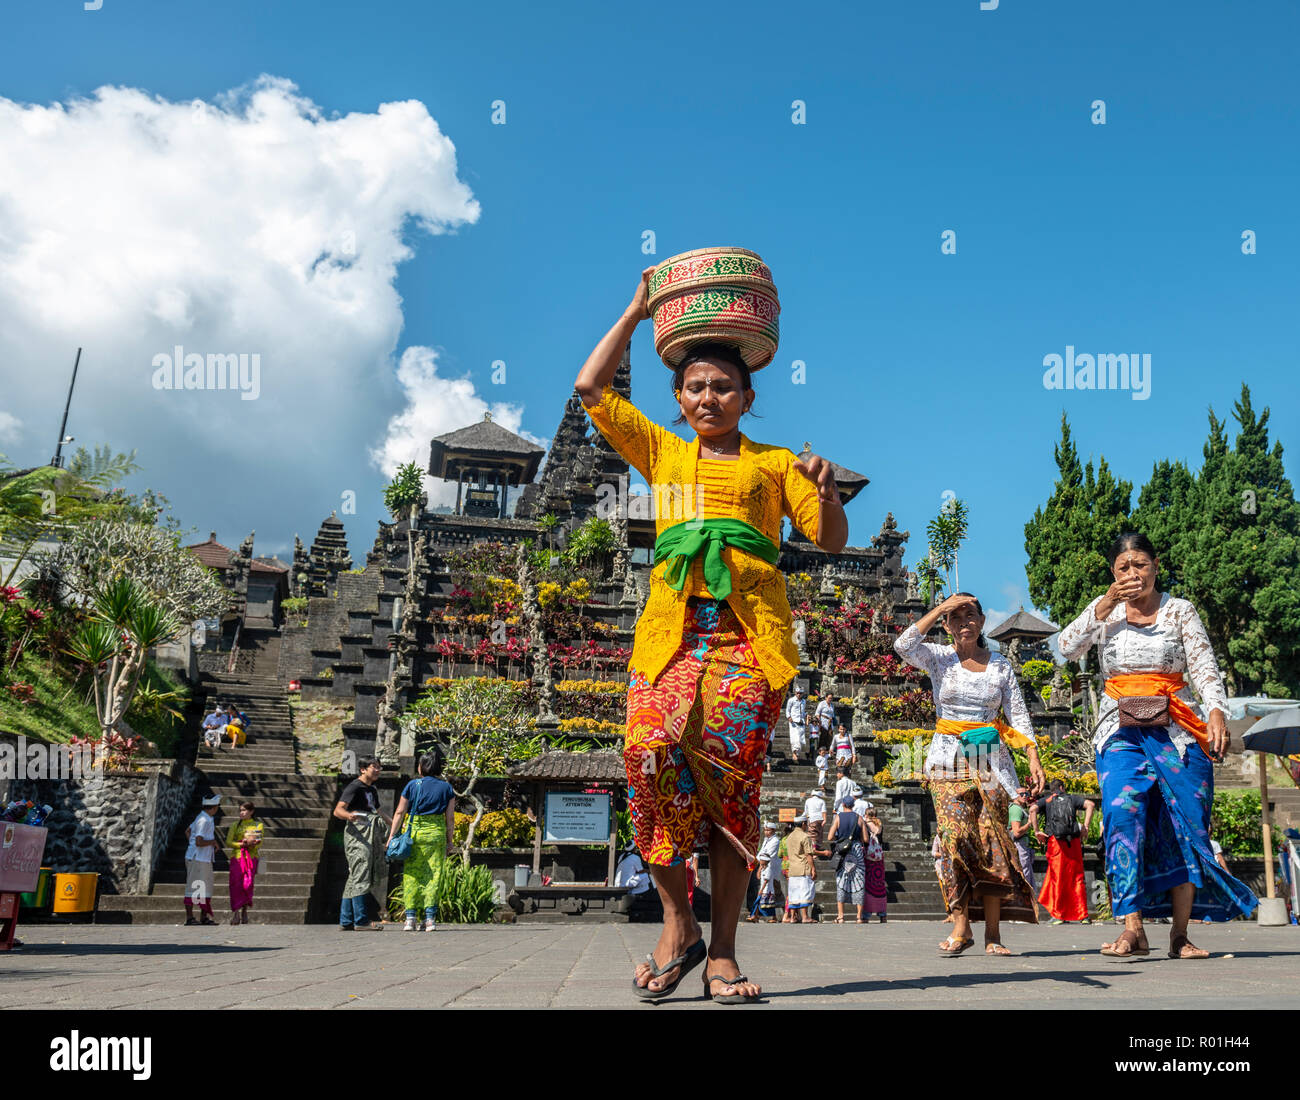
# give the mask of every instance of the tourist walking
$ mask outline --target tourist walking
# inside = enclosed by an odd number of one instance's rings
[[[814,788],[808,792],[803,809],[807,831],[815,847],[821,847],[824,838],[827,812],[827,803],[822,789]]]
[[[1029,801],[1024,793],[1020,791],[1012,801],[1008,811],[1008,830],[1016,846],[1021,869],[1027,882],[1032,890],[1036,889],[1033,867],[1033,855],[1030,839],[1032,831],[1028,807]]]
[[[806,735],[806,702],[804,689],[800,686],[796,686],[786,704],[786,716],[789,729],[789,737],[793,763],[799,763],[801,756],[807,753],[808,749]]]
[[[240,803],[238,819],[231,824],[226,835],[226,845],[229,863],[229,890],[231,910],[231,925],[248,924],[248,908],[253,906],[254,883],[259,864],[260,845],[264,837],[263,823],[256,819],[256,805],[250,801]]]
[[[216,843],[214,814],[221,801],[219,795],[211,794],[201,800],[201,810],[186,830],[188,843],[185,855],[186,881],[183,901],[186,912],[186,925],[215,925],[212,908],[212,898],[214,886],[213,862]],[[193,907],[196,898],[199,904],[201,920],[194,920]]]
[[[815,714],[817,729],[817,743],[816,747],[826,749],[830,748],[832,731],[835,724],[835,711],[832,691],[825,691],[815,710]]]
[[[1107,877],[1113,914],[1125,919],[1125,930],[1101,952],[1118,957],[1150,953],[1142,918],[1171,918],[1170,958],[1203,959],[1209,954],[1189,942],[1186,925],[1191,918],[1223,920],[1253,912],[1258,902],[1250,890],[1217,864],[1208,838],[1214,787],[1213,761],[1221,760],[1227,745],[1227,698],[1221,674],[1201,618],[1192,603],[1160,592],[1156,585],[1159,560],[1148,537],[1127,531],[1114,541],[1108,555],[1114,583],[1061,632],[1058,645],[1065,659],[1078,659],[1097,643],[1105,689],[1093,740],[1101,789]],[[1192,685],[1200,697],[1206,720],[1193,711]]]
[[[1034,901],[1007,828],[1009,802],[1020,789],[1009,747],[1023,747],[1028,757],[1033,794],[1044,787],[1044,777],[1031,733],[1032,726],[1011,661],[986,649],[982,633],[984,615],[978,599],[965,592],[953,594],[900,634],[894,645],[900,657],[930,675],[937,718],[923,770],[932,795],[943,853],[939,871],[947,909],[953,916],[953,933],[940,944],[940,954],[955,957],[973,946],[971,921],[985,921],[985,954],[1004,956],[1012,953],[1000,942],[1001,918],[1037,923]],[[925,642],[924,635],[942,620],[953,640],[951,646]],[[997,717],[1004,709],[1011,726]]]
[[[806,816],[801,814],[794,818],[787,830],[786,849],[788,862],[787,895],[785,923],[812,923],[811,911],[814,903],[816,870],[814,858],[819,852],[805,828]]]
[[[887,922],[887,908],[888,902],[883,843],[884,827],[872,804],[867,802],[863,818],[866,829],[866,842],[864,852],[864,909],[867,916],[876,915],[882,924]]]
[[[780,840],[775,822],[765,821],[763,825],[763,842],[757,854],[759,880],[757,899],[748,919],[752,923],[764,918],[770,923],[776,923],[777,889],[783,887],[784,878],[780,853]]]
[[[844,923],[844,904],[848,903],[857,907],[857,923],[864,923],[865,867],[865,852],[868,836],[865,822],[853,809],[853,796],[846,796],[840,802],[839,811],[833,819],[828,839],[828,847],[836,861],[834,867],[836,883],[837,916],[834,923]]]
[[[852,796],[855,787],[860,790],[860,786],[849,776],[847,765],[837,768],[837,779],[834,791],[832,805],[837,806],[845,797]]]
[[[1029,826],[1046,849],[1048,868],[1038,900],[1050,913],[1054,924],[1073,922],[1089,923],[1082,841],[1089,831],[1096,806],[1093,800],[1080,795],[1067,793],[1063,781],[1052,780],[1049,793],[1029,806]],[[1076,817],[1081,809],[1085,814],[1085,820],[1081,831]],[[1046,831],[1039,829],[1039,818],[1046,822]]]
[[[370,922],[365,899],[383,879],[386,870],[382,826],[389,823],[380,811],[378,793],[374,786],[381,772],[381,766],[374,757],[360,759],[358,776],[345,786],[333,811],[333,816],[345,822],[344,833],[344,852],[348,867],[348,877],[345,883],[340,909],[340,927],[341,931],[364,930],[380,930],[381,926]]]
[[[635,970],[636,994],[648,1000],[663,997],[707,957],[704,991],[715,1000],[753,1002],[762,989],[743,975],[735,956],[735,933],[760,841],[759,817],[763,748],[799,664],[783,576],[777,567],[783,515],[822,550],[837,554],[847,542],[847,525],[830,463],[816,454],[800,459],[786,448],[751,442],[737,426],[755,399],[749,370],[737,346],[717,343],[692,344],[673,372],[673,393],[694,436],[689,442],[649,420],[612,386],[619,362],[637,325],[649,316],[647,292],[653,268],[644,269],[632,302],[585,362],[574,385],[590,417],[607,441],[649,484],[681,488],[681,508],[657,508],[655,558],[647,603],[638,623],[631,659],[624,752],[636,842],[655,878],[664,906],[664,928],[652,956]],[[697,848],[708,846],[712,905],[711,942],[707,947],[686,899],[685,862]]]
[[[845,725],[841,722],[832,743],[832,750],[835,755],[835,764],[850,769],[857,763],[856,749],[852,738]]]
[[[405,913],[404,931],[418,930],[419,912],[423,910],[423,932],[436,931],[440,885],[445,859],[453,852],[455,791],[441,776],[443,765],[443,752],[435,745],[420,757],[417,765],[418,777],[410,781],[403,790],[395,809],[388,839],[389,844],[401,831],[408,830],[413,845],[403,864],[402,894]],[[403,824],[409,813],[410,821]]]

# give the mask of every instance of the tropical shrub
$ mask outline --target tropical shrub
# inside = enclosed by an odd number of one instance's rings
[[[495,890],[490,870],[484,865],[467,865],[455,860],[447,860],[443,864],[439,882],[438,899],[438,921],[446,924],[491,923],[496,908]],[[401,920],[404,915],[402,888],[400,884],[388,894],[388,910],[391,920]]]
[[[1226,856],[1263,856],[1263,844],[1260,794],[1258,790],[1223,790],[1215,793],[1211,818],[1211,835],[1221,846]]]

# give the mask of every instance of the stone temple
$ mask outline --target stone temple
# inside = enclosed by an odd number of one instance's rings
[[[567,401],[543,470],[537,475],[541,449],[488,419],[432,440],[429,475],[457,482],[457,504],[451,515],[424,510],[412,527],[407,519],[381,524],[362,569],[353,569],[342,525],[332,513],[323,523],[310,552],[295,552],[293,592],[308,596],[307,626],[285,623],[279,661],[279,678],[301,680],[304,700],[329,699],[355,707],[344,729],[347,748],[359,756],[374,753],[396,762],[395,716],[418,695],[427,678],[440,675],[505,674],[505,660],[481,653],[476,661],[446,656],[448,634],[438,620],[455,587],[454,557],[482,544],[498,544],[507,557],[526,539],[536,548],[562,548],[585,522],[602,517],[601,501],[630,499],[626,514],[607,517],[615,539],[582,612],[601,625],[611,652],[630,651],[635,621],[647,595],[655,526],[642,497],[627,495],[639,477],[594,429],[575,392]],[[852,596],[869,601],[882,615],[902,621],[925,611],[902,560],[908,532],[899,530],[888,513],[867,546],[851,546],[835,556],[823,553],[786,522],[779,566],[788,574],[808,574],[818,605],[826,608]],[[867,486],[867,477],[837,466],[838,483],[846,505]],[[603,676],[625,680],[626,657],[605,659],[592,667]],[[630,364],[626,351],[613,385],[631,398]],[[810,663],[805,672],[815,688],[835,672]],[[529,638],[524,625],[506,627],[518,648]],[[521,486],[512,511],[506,507],[509,489]],[[851,530],[863,530],[864,519],[850,515]],[[468,640],[481,641],[488,631],[481,629]]]

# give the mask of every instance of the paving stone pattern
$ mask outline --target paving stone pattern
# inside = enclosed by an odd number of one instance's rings
[[[390,925],[376,933],[341,933],[330,926],[257,926],[213,928],[43,925],[19,928],[26,947],[0,958],[0,980],[9,1003],[31,1008],[580,1008],[616,1008],[642,1012],[724,1009],[704,1000],[698,971],[689,977],[673,1000],[654,1006],[637,1002],[630,991],[632,967],[654,946],[658,926],[618,924],[444,927],[433,933],[405,933]],[[1163,957],[1169,926],[1149,926],[1153,955],[1137,961],[1108,960],[1095,949],[1118,930],[1115,925],[1004,926],[1004,942],[1018,955],[994,959],[977,952],[948,960],[935,952],[949,926],[938,922],[897,922],[885,925],[741,926],[738,941],[741,966],[764,987],[765,1003],[750,1010],[849,1007],[884,1009],[1138,1008],[1259,1009],[1299,1007],[1300,928],[1263,928],[1245,922],[1192,928],[1195,943],[1223,955],[1203,962],[1180,962]]]

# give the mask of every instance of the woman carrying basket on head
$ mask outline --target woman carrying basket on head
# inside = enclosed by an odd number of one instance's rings
[[[1203,959],[1209,954],[1189,942],[1186,925],[1191,917],[1223,920],[1252,912],[1258,903],[1249,889],[1218,866],[1208,837],[1214,786],[1213,760],[1221,758],[1227,744],[1226,691],[1207,633],[1193,604],[1157,591],[1158,558],[1150,540],[1131,531],[1118,536],[1108,555],[1115,583],[1059,634],[1061,656],[1077,660],[1097,641],[1105,689],[1094,736],[1103,815],[1108,882],[1113,914],[1125,918],[1125,929],[1115,941],[1103,945],[1101,953],[1117,957],[1150,954],[1142,917],[1171,917],[1170,958]],[[1187,680],[1194,684],[1209,715],[1206,720],[1195,714]]]
[[[754,1002],[762,989],[743,975],[735,957],[736,927],[760,843],[759,800],[768,730],[775,722],[798,663],[783,575],[776,566],[783,515],[825,551],[839,552],[847,543],[847,524],[829,462],[813,454],[800,460],[786,448],[752,442],[737,426],[756,398],[749,378],[770,356],[750,368],[740,347],[711,341],[674,352],[673,393],[694,436],[689,442],[648,419],[611,386],[619,360],[637,325],[648,316],[651,275],[670,266],[645,269],[632,302],[591,354],[574,384],[593,422],[613,447],[655,488],[657,540],[648,600],[637,626],[631,662],[624,752],[636,843],[656,882],[664,907],[664,929],[652,955],[635,969],[635,994],[647,1000],[670,995],[688,972],[706,960],[704,994],[724,1003]],[[686,861],[700,847],[708,847],[713,920],[708,948],[687,902]]]

